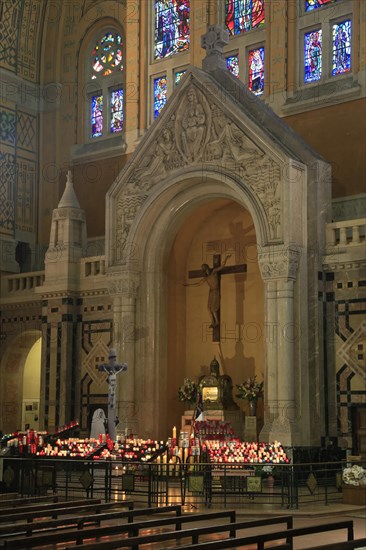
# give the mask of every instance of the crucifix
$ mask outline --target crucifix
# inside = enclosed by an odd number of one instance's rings
[[[116,373],[127,371],[127,365],[123,363],[121,364],[117,364],[116,349],[110,348],[108,357],[109,361],[110,362],[96,366],[97,370],[106,372],[108,375],[108,416],[107,420],[108,424],[108,432],[111,440],[116,440],[116,422],[119,423],[115,412],[116,390]]]
[[[205,263],[201,265],[201,270],[195,270],[189,271],[188,275],[189,279],[200,278],[200,281],[193,283],[185,283],[184,286],[198,286],[206,282],[209,286],[208,307],[207,305],[210,314],[211,322],[210,328],[213,328],[213,342],[220,342],[220,309],[221,287],[220,283],[221,275],[237,273],[244,273],[248,270],[246,264],[241,264],[230,266],[226,266],[227,261],[231,255],[226,256],[221,264],[221,254],[217,254],[213,256],[213,267],[211,267]]]

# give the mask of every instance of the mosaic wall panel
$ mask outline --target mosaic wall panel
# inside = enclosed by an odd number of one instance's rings
[[[39,68],[36,62],[39,60],[40,42],[42,35],[43,22],[47,3],[42,0],[14,0],[1,2],[0,21],[0,42],[2,46],[0,49],[0,67],[8,70],[30,81],[35,82],[38,78]]]
[[[36,137],[37,125],[37,121],[36,117],[24,112],[18,111],[17,116],[16,125],[17,147],[26,151],[35,152],[37,148]]]
[[[366,407],[366,281],[363,263],[357,260],[347,266],[340,265],[338,270],[325,273],[324,286],[325,293],[320,293],[319,297],[323,300],[325,350],[324,361],[326,366],[324,383],[325,395],[329,400],[325,413],[326,429],[336,430],[340,442],[342,446],[346,445],[351,448],[355,443],[355,416],[357,407]],[[361,250],[353,250],[356,259]],[[336,402],[333,410],[333,393],[335,392]]]
[[[96,365],[107,362],[109,350],[112,340],[112,321],[108,320],[102,321],[83,321],[82,326],[82,342],[83,358],[82,363],[83,369],[83,373],[88,373],[91,379],[99,386],[102,384],[105,379],[105,373],[96,370]]]
[[[31,233],[36,231],[37,188],[36,184],[37,156],[37,127],[38,123],[37,116],[27,113],[16,108],[12,109],[2,108],[0,112],[0,168],[1,172],[0,187],[0,234],[16,236],[16,230]]]
[[[13,235],[14,231],[14,222],[15,224],[14,215],[15,211],[14,202],[14,193],[16,185],[15,182],[16,178],[15,161],[15,156],[11,154],[3,152],[0,152],[0,171],[1,175],[0,184],[0,234]]]
[[[366,405],[366,324],[365,320],[366,310],[366,298],[359,298],[339,299],[344,286],[344,292],[350,291],[354,287],[352,282],[336,282],[339,290],[338,294],[339,298],[334,301],[335,326],[336,368],[338,419],[338,430],[340,435],[351,438],[352,434],[352,407],[356,405]]]
[[[108,361],[109,348],[112,342],[112,321],[107,320],[101,321],[82,321],[82,358],[81,395],[81,425],[83,430],[87,430],[88,418],[92,410],[96,407],[107,403],[107,389],[106,374],[96,369],[96,366]]]
[[[35,162],[30,161],[19,158],[17,160],[17,188],[16,225],[16,229],[21,231],[30,232],[35,231],[36,227],[36,184],[35,186],[36,176],[35,171],[36,167]]]
[[[9,110],[11,109],[2,108],[0,112],[0,139],[2,143],[6,143],[10,145],[15,146],[16,131],[16,115],[15,111]]]

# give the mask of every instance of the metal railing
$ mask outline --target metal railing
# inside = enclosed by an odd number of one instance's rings
[[[326,505],[337,502],[342,502],[342,472],[346,465],[346,462],[337,462],[273,465],[274,482],[261,475],[261,466],[244,464],[216,464],[199,462],[199,457],[192,457],[193,461],[185,463],[142,463],[122,462],[118,460],[100,460],[41,458],[26,458],[11,457],[3,459],[3,478],[1,492],[16,492],[23,496],[38,495],[53,493],[69,498],[83,497],[90,498],[102,498],[106,501],[133,499],[149,506],[156,505],[180,504],[193,507],[204,506],[210,507],[243,506],[262,504],[267,504],[284,509],[295,509],[315,502]]]

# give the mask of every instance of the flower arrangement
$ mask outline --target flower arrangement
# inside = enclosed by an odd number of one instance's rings
[[[259,477],[265,478],[269,477],[273,475],[273,471],[274,467],[272,465],[268,464],[267,464],[263,466],[255,466],[254,468],[256,477],[257,476],[261,476]]]
[[[361,486],[366,486],[366,470],[360,466],[356,465],[351,466],[353,467],[345,468],[343,471],[342,477],[344,483],[348,485]]]
[[[257,400],[258,398],[263,396],[263,388],[264,382],[257,382],[256,376],[248,378],[243,384],[237,385],[236,386],[239,391],[239,393],[235,396],[240,399],[246,399],[249,401]]]
[[[178,392],[178,397],[180,401],[185,402],[192,402],[196,400],[197,396],[197,384],[192,380],[188,378],[185,378],[184,381],[183,385],[179,387]]]

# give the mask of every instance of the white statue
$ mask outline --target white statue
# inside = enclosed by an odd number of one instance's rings
[[[90,439],[98,439],[100,435],[100,434],[105,435],[106,421],[105,412],[100,408],[99,408],[94,411],[91,423]]]
[[[116,359],[116,350],[112,348],[109,351],[109,355],[108,357],[109,361],[107,364],[103,364],[96,366],[97,370],[101,371],[105,371],[108,375],[108,383],[109,387],[108,392],[108,416],[107,420],[108,426],[108,432],[111,440],[115,441],[116,437],[116,424],[118,421],[116,417],[115,408],[116,382],[116,373],[123,372],[127,371],[127,365],[123,363],[121,364],[117,364]]]

